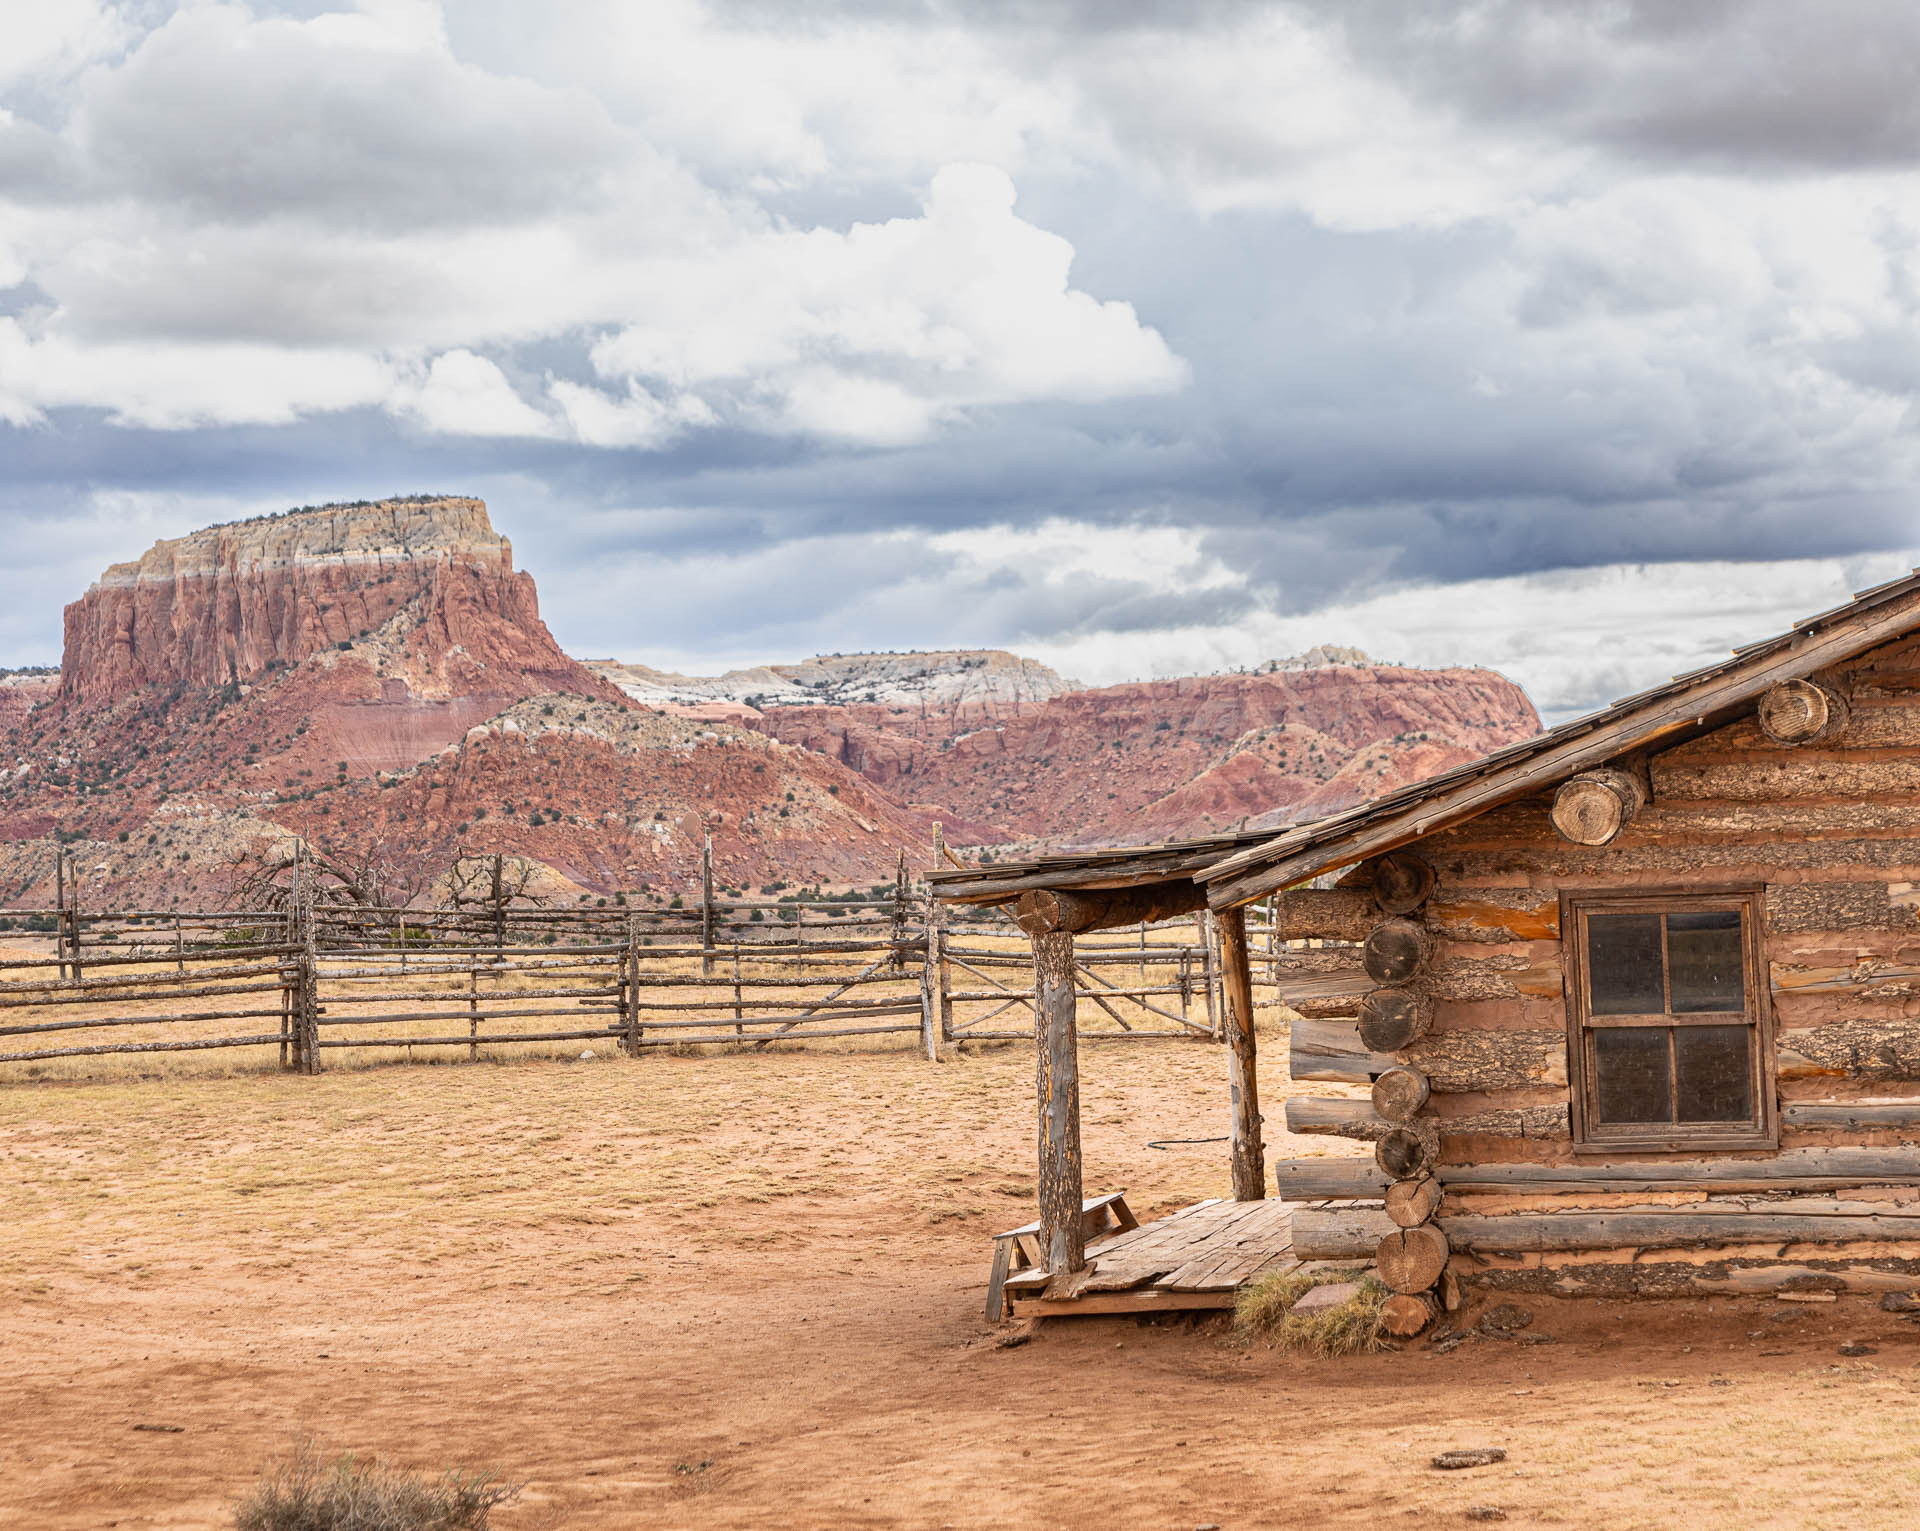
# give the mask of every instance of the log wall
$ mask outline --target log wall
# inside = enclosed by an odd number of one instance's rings
[[[1503,807],[1416,844],[1437,877],[1423,916],[1433,944],[1421,983],[1434,1004],[1432,1027],[1400,1055],[1369,1053],[1341,984],[1364,985],[1357,949],[1310,953],[1312,993],[1292,1041],[1295,1078],[1366,1084],[1394,1060],[1424,1071],[1433,1091],[1425,1115],[1441,1132],[1441,1164],[1594,1164],[1596,1155],[1571,1151],[1560,918],[1561,894],[1764,888],[1763,938],[1782,1103],[1781,1149],[1920,1142],[1920,639],[1901,640],[1822,677],[1846,697],[1846,723],[1834,734],[1798,748],[1772,742],[1749,716],[1652,756],[1646,763],[1649,800],[1607,846],[1571,844],[1550,823],[1551,791]],[[1365,1101],[1290,1101],[1289,1128],[1376,1139],[1385,1128]],[[1658,1158],[1641,1153],[1599,1157],[1625,1162]]]

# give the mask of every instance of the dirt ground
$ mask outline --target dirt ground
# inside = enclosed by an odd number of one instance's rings
[[[212,1077],[0,1082],[0,1527],[224,1526],[234,1498],[298,1435],[417,1467],[485,1466],[527,1484],[496,1526],[1198,1528],[1456,1524],[1489,1505],[1513,1524],[1625,1527],[1906,1527],[1920,1504],[1920,1329],[1860,1298],[1817,1307],[1756,1298],[1652,1304],[1528,1302],[1545,1345],[1503,1339],[1326,1362],[1242,1342],[1223,1321],[1082,1319],[995,1330],[980,1317],[991,1233],[1032,1215],[1031,1051],[1009,1046],[932,1066],[904,1052],[531,1061]],[[1148,1145],[1225,1134],[1225,1056],[1216,1046],[1119,1044],[1087,1049],[1083,1067],[1089,1189],[1124,1188],[1143,1217],[1227,1189],[1224,1144]],[[1328,1151],[1278,1132],[1285,1047],[1265,1043],[1270,1153]],[[1504,1464],[1450,1474],[1428,1465],[1437,1449],[1500,1445]]]

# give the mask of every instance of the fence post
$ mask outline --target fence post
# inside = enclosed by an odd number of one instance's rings
[[[639,973],[639,923],[636,915],[629,914],[627,921],[627,939],[625,957],[626,984],[625,989],[625,1046],[629,1056],[638,1058],[641,1049]]]
[[[470,1037],[469,1052],[470,1063],[478,1060],[477,1041],[478,1017],[477,978],[479,965],[477,953],[469,951],[469,1006],[470,1018],[469,1031]]]
[[[890,928],[891,964],[897,971],[904,971],[906,966],[904,946],[908,906],[908,873],[904,848],[898,854]]]
[[[503,872],[503,857],[497,852],[492,858],[491,877],[491,897],[496,949],[496,965],[504,963],[504,895],[502,882]]]
[[[311,889],[301,900],[300,911],[303,938],[300,971],[302,993],[299,1009],[301,1028],[300,1052],[303,1072],[310,1075],[319,1073],[318,1042],[319,999],[318,993],[317,948]]]
[[[1217,1041],[1223,1037],[1218,1021],[1216,1003],[1216,970],[1209,916],[1204,910],[1194,915],[1201,951],[1201,968],[1208,1032]]]
[[[64,848],[56,851],[56,953],[59,981],[65,983],[68,977],[67,950],[67,896],[66,885],[67,855]]]
[[[711,976],[713,949],[713,929],[714,915],[711,835],[707,834],[704,841],[701,866],[702,876],[702,912],[701,917],[702,947],[701,972],[703,979]]]
[[[922,1020],[923,1040],[929,1062],[938,1063],[940,1059],[939,1047],[945,1031],[945,1007],[947,1003],[941,978],[944,966],[939,929],[939,907],[931,886],[927,893],[921,978]]]
[[[294,954],[283,960],[282,1012],[280,1057],[281,1067],[300,1069],[303,1026],[301,1019],[304,987],[301,980],[300,955]],[[286,910],[284,940],[287,947],[298,948],[302,941],[299,917],[301,898],[301,869],[300,842],[296,839],[293,855],[293,888]]]
[[[70,903],[70,949],[73,981],[77,984],[83,980],[81,949],[82,938],[81,922],[80,881],[77,866],[69,860],[68,886]]]

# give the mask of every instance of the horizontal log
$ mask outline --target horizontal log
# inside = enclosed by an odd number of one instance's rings
[[[1291,1097],[1284,1102],[1286,1132],[1297,1135],[1330,1134],[1367,1142],[1376,1141],[1394,1128],[1374,1112],[1369,1099],[1352,1100],[1311,1097]]]
[[[285,990],[293,975],[268,974],[266,981],[253,983],[231,983],[208,987],[178,983],[155,985],[150,989],[107,996],[58,990],[43,990],[0,995],[0,1016],[10,1011],[79,1005],[120,1007],[196,1000]]]
[[[1695,1245],[1825,1243],[1920,1238],[1920,1216],[1888,1211],[1839,1215],[1736,1209],[1713,1211],[1691,1205],[1684,1209],[1650,1211],[1525,1213],[1490,1216],[1467,1214],[1441,1217],[1438,1224],[1454,1248],[1493,1253],[1669,1248]]]
[[[1370,891],[1351,889],[1296,889],[1279,892],[1273,898],[1275,939],[1282,941],[1315,938],[1362,942],[1381,918],[1381,910]]]
[[[131,1027],[201,1023],[246,1019],[276,1019],[284,1013],[280,1007],[256,1007],[236,1010],[198,1011],[153,1015],[137,1015],[119,1014],[104,1018],[75,1019],[19,1025],[0,1026],[0,1037],[33,1035],[53,1032],[110,1027]]]
[[[369,1036],[320,1038],[316,1044],[321,1048],[363,1048],[465,1046],[531,1042],[595,1040],[619,1041],[624,1033],[617,1026],[599,1029],[578,1029],[523,1033],[504,1032],[449,1036],[403,1037]]]
[[[1467,1002],[1514,998],[1560,998],[1565,983],[1558,958],[1542,958],[1516,953],[1502,953],[1480,957],[1446,955],[1430,963],[1422,981],[1422,988],[1436,1000]]]
[[[1559,901],[1552,893],[1528,887],[1489,889],[1470,894],[1449,891],[1435,896],[1422,912],[1430,930],[1443,939],[1456,942],[1499,943],[1559,939]],[[1916,830],[1920,830],[1920,813],[1915,816]]]
[[[1762,1295],[1783,1290],[1815,1289],[1872,1293],[1907,1292],[1920,1288],[1920,1244],[1891,1245],[1877,1241],[1859,1245],[1823,1244],[1816,1258],[1782,1260],[1747,1251],[1693,1255],[1689,1258],[1642,1259],[1640,1250],[1621,1250],[1613,1260],[1561,1255],[1482,1255],[1470,1279],[1476,1287],[1555,1296],[1657,1297]]]
[[[283,944],[263,944],[196,951],[189,949],[181,953],[105,955],[83,952],[82,959],[84,969],[143,965],[171,967],[180,962],[188,963],[221,962],[236,963],[244,959],[269,958],[297,955],[300,949]],[[8,956],[0,959],[0,972],[53,967],[71,963],[71,958],[26,958]],[[104,988],[124,979],[85,979],[85,984],[98,984]]]
[[[800,1042],[819,1039],[890,1034],[917,1034],[921,1029],[917,1024],[826,1029],[806,1031],[748,1032],[744,1035],[728,1034],[677,1036],[658,1038],[643,1034],[640,1042],[643,1047],[755,1044],[785,1041]],[[1091,1033],[1081,1032],[1080,1040],[1126,1040],[1128,1034]],[[1017,1034],[1024,1040],[1031,1041],[1031,1032]],[[650,1032],[652,1028],[643,1028],[643,1032]],[[962,1037],[950,1040],[968,1040]]]
[[[1801,931],[1894,930],[1920,930],[1920,911],[1911,903],[1897,901],[1888,882],[1817,882],[1768,885],[1765,897],[1768,931],[1778,934]]]
[[[1565,1106],[1529,1106],[1479,1111],[1457,1115],[1421,1117],[1434,1126],[1443,1138],[1468,1135],[1539,1139],[1564,1139],[1570,1134]],[[1363,1141],[1377,1141],[1393,1127],[1376,1114],[1369,1101],[1294,1096],[1285,1102],[1286,1131],[1296,1134],[1331,1134]],[[1920,1121],[1920,1103],[1916,1103],[1914,1120]]]
[[[1299,1260],[1371,1260],[1380,1241],[1395,1230],[1395,1225],[1379,1207],[1296,1207],[1290,1214],[1292,1253]]]
[[[1368,1052],[1359,1041],[1357,1026],[1351,1019],[1335,1021],[1303,1018],[1291,1023],[1289,1061],[1290,1076],[1296,1080],[1331,1081],[1364,1085],[1397,1064],[1394,1054]]]
[[[1186,879],[1123,889],[1076,891],[1060,889],[1030,889],[1020,894],[1014,909],[1014,921],[1028,936],[1060,931],[1073,934],[1145,922],[1152,923],[1201,910],[1207,905],[1204,887]]]
[[[807,1013],[747,1014],[737,1019],[730,1016],[709,1014],[687,1019],[652,1019],[652,1012],[643,1011],[639,1025],[648,1030],[687,1030],[710,1029],[716,1025],[777,1026],[810,1025],[814,1020],[829,1021],[842,1018],[872,1018],[923,1014],[923,1006],[917,1000],[882,1006],[840,1007],[807,1007]],[[1031,1039],[1030,1029],[1020,1034]]]
[[[269,1034],[155,1043],[121,1043],[0,1053],[0,1063],[37,1061],[69,1057],[210,1050],[234,1047],[279,1045],[284,1039],[279,1032]]]
[[[1290,1073],[1295,1080],[1328,1081],[1366,1085],[1402,1060],[1426,1073],[1434,1091],[1449,1093],[1478,1092],[1567,1085],[1566,1040],[1563,1030],[1522,1030],[1466,1029],[1430,1032],[1397,1055],[1365,1049],[1354,1021],[1303,1019],[1293,1022],[1290,1029]]]
[[[1819,1190],[1841,1190],[1872,1186],[1920,1186],[1920,1148],[1809,1147],[1787,1149],[1765,1156],[1674,1159],[1636,1163],[1583,1162],[1563,1165],[1515,1164],[1440,1165],[1435,1173],[1447,1193],[1497,1192],[1576,1193]],[[1275,1163],[1275,1190],[1285,1200],[1368,1199],[1383,1197],[1387,1180],[1369,1157],[1322,1157],[1284,1159]]]
[[[1507,1030],[1462,1028],[1430,1032],[1404,1051],[1404,1060],[1426,1072],[1434,1090],[1446,1093],[1490,1092],[1508,1089],[1565,1086],[1568,1082],[1565,1030]]]
[[[331,1013],[337,1006],[324,1007],[313,1024],[322,1027],[406,1024],[434,1021],[440,1022],[465,1021],[476,1018],[483,1024],[494,1020],[560,1017],[572,1018],[592,1014],[619,1015],[622,1009],[613,1005],[573,1007],[521,1007],[501,1008],[483,1003],[477,1010],[451,1008],[379,1014]]]
[[[1879,1130],[1920,1128],[1920,1100],[1892,1102],[1788,1102],[1781,1107],[1781,1119],[1783,1127],[1805,1130]]]
[[[574,999],[615,998],[625,993],[625,985],[546,989],[522,989],[516,986],[501,987],[490,981],[478,989],[465,986],[434,989],[417,988],[402,990],[368,992],[350,988],[337,989],[323,994],[324,1001],[331,1004],[466,1004],[477,998],[482,1003],[493,1003],[504,999],[519,1002],[547,999]]]
[[[1846,760],[1828,758],[1730,762],[1696,766],[1654,763],[1655,797],[1668,801],[1707,799],[1727,801],[1769,801],[1800,796],[1856,798],[1913,794],[1920,786],[1920,761],[1902,754]]]
[[[1431,851],[1446,886],[1457,891],[1481,883],[1504,883],[1521,874],[1549,882],[1581,882],[1619,886],[1636,879],[1665,886],[1705,881],[1779,883],[1786,873],[1799,878],[1863,880],[1878,873],[1890,879],[1913,879],[1920,866],[1920,841],[1910,838],[1795,839],[1787,837],[1761,837],[1752,842],[1720,843],[1689,837],[1669,843],[1650,841],[1643,822],[1625,842],[1591,850],[1562,843],[1534,846],[1521,843],[1450,851],[1436,846]]]
[[[1833,1078],[1875,1082],[1920,1079],[1920,1019],[1847,1020],[1781,1030],[1776,1036],[1779,1074],[1782,1079]]]

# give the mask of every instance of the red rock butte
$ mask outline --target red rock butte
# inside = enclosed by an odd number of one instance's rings
[[[208,528],[155,544],[140,560],[111,566],[79,601],[65,607],[62,698],[100,704],[152,684],[218,685],[230,680],[247,681],[373,633],[410,607],[444,650],[463,647],[479,666],[505,662],[522,671],[574,677],[578,672],[540,623],[533,581],[513,568],[511,545],[492,528],[482,500],[456,497],[416,497],[310,508]],[[504,642],[518,652],[496,653]]]

